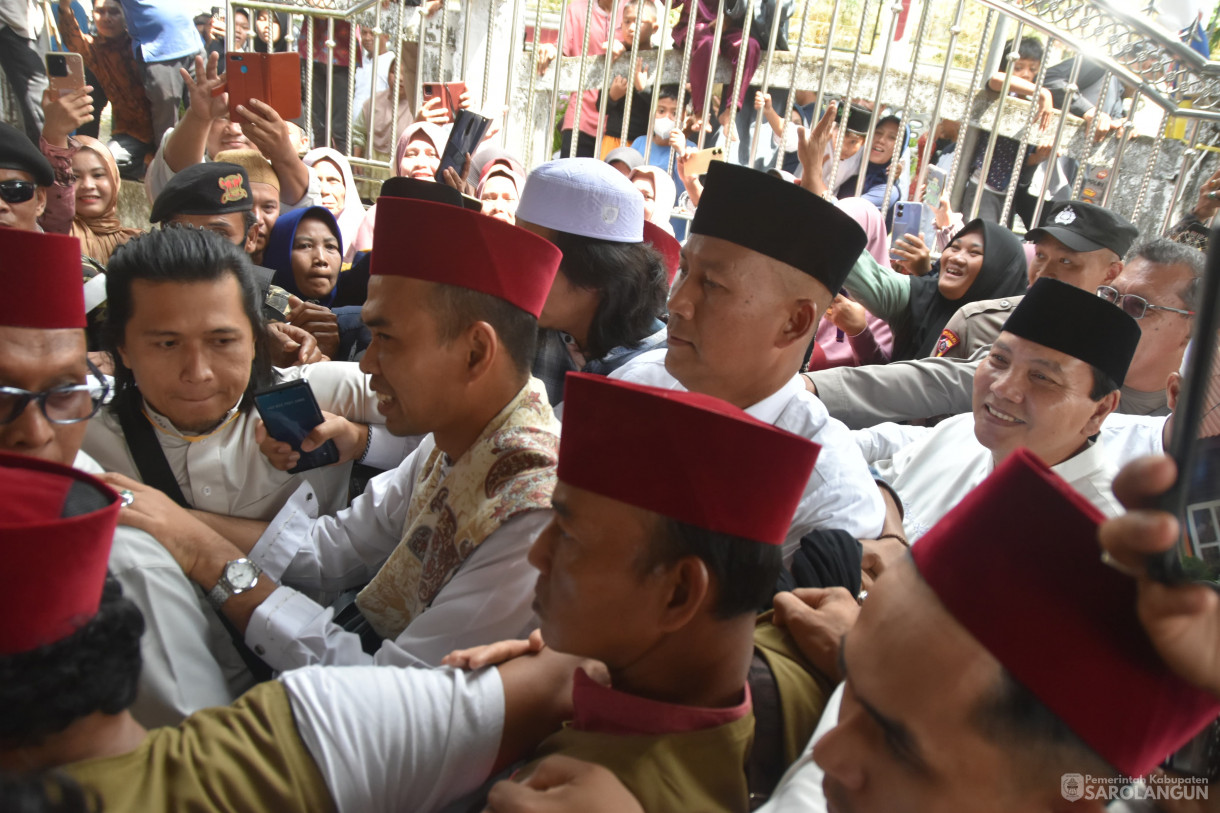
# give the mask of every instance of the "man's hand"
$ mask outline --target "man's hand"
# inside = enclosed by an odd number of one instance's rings
[[[93,120],[92,87],[87,85],[82,88],[60,96],[57,90],[50,88],[44,90],[41,103],[45,117],[42,134],[47,143],[54,147],[67,148],[69,135],[83,124]]]
[[[250,109],[240,104],[235,111],[246,120],[240,124],[243,133],[268,160],[274,164],[300,160],[292,143],[286,122],[271,106],[260,100],[250,99]]]
[[[1220,207],[1220,170],[1216,170],[1200,188],[1197,203],[1192,213],[1200,220],[1204,221],[1213,216]]]
[[[419,108],[416,115],[416,120],[421,120],[430,122],[434,124],[441,125],[448,123],[452,120],[452,116],[441,97],[437,96],[426,100]]]
[[[801,588],[791,592],[779,592],[774,599],[774,624],[788,630],[802,653],[820,672],[836,681],[842,680],[838,667],[838,654],[842,638],[854,624],[859,614],[859,605],[855,597],[842,587],[828,588]]]
[[[616,102],[624,98],[627,92],[629,83],[626,76],[616,74],[612,77],[609,89],[609,96],[611,100]]]
[[[1050,90],[1044,87],[1040,89],[1036,107],[1035,118],[1037,125],[1040,130],[1045,130],[1050,124],[1053,115],[1055,111],[1053,97]]]
[[[463,194],[473,197],[476,193],[476,188],[466,180],[469,176],[472,158],[471,154],[467,153],[464,160],[460,176],[452,167],[446,167],[442,174],[441,180],[444,184],[449,186]]]
[[[773,110],[771,94],[764,93],[760,90],[755,92],[754,106],[755,110],[763,110],[768,111]]]
[[[1126,571],[1137,574],[1137,613],[1154,647],[1167,665],[1188,682],[1220,697],[1220,593],[1207,586],[1198,584],[1166,585],[1148,578],[1146,571],[1146,555],[1170,550],[1179,540],[1180,528],[1177,519],[1169,513],[1151,508],[1155,499],[1172,485],[1177,469],[1171,458],[1156,456],[1138,459],[1124,467],[1114,481],[1113,491],[1130,511],[1120,517],[1105,521],[1098,530],[1101,547]]]
[[[577,809],[585,813],[643,813],[643,807],[618,779],[605,767],[559,755],[552,755],[539,762],[533,773],[520,781],[506,780],[496,783],[489,792],[487,811],[494,813],[565,813]]]
[[[329,360],[318,348],[317,341],[312,334],[302,328],[282,322],[267,323],[266,332],[269,342],[272,365],[278,367],[289,367]]]
[[[212,17],[209,32],[211,40],[218,41],[224,40],[226,35],[226,20],[222,13]]]
[[[920,235],[907,233],[891,247],[891,253],[898,258],[894,266],[894,270],[910,275],[923,276],[931,271],[931,255],[930,250]]]
[[[539,76],[545,74],[546,70],[555,59],[557,55],[557,50],[555,45],[550,43],[544,43],[537,46],[536,55],[536,63]]]
[[[842,294],[838,294],[834,298],[826,315],[835,326],[849,336],[856,336],[863,332],[867,326],[867,312],[863,306]]]
[[[798,141],[797,152],[802,168],[801,184],[805,188],[819,195],[825,194],[826,187],[822,177],[822,167],[828,156],[827,151],[833,132],[834,122],[838,107],[837,102],[831,102],[823,115],[811,132],[802,126],[798,127]]]
[[[228,94],[223,90],[226,86],[226,78],[218,72],[219,53],[213,53],[208,56],[206,66],[202,56],[195,56],[195,77],[203,77],[197,80],[185,68],[178,68],[184,80],[190,100],[190,104],[185,115],[208,127],[213,120],[228,115]]]
[[[324,421],[313,429],[300,444],[302,452],[307,453],[316,450],[328,440],[333,440],[338,448],[339,458],[336,465],[355,460],[362,455],[367,443],[369,428],[366,424],[351,421],[339,415],[322,411]],[[258,421],[255,428],[255,439],[264,455],[275,469],[287,471],[296,466],[301,456],[288,443],[269,437],[263,422]]]
[[[156,488],[139,483],[132,479],[118,473],[106,473],[98,476],[117,490],[129,490],[134,497],[129,505],[121,509],[119,522],[147,532],[161,543],[173,557],[186,575],[190,578],[199,560],[201,541],[214,535],[207,526]]]
[[[1116,131],[1121,128],[1121,124],[1105,113],[1094,108],[1083,116],[1086,128],[1095,120],[1094,141],[1100,141],[1112,131]]]
[[[305,330],[316,339],[318,350],[328,358],[334,358],[338,352],[340,339],[337,317],[330,309],[316,303],[304,301],[290,294],[289,301],[290,310],[287,316],[288,324]]]
[[[535,629],[526,640],[517,639],[501,641],[487,645],[452,651],[442,659],[440,665],[469,670],[475,670],[492,665],[496,665],[520,656],[541,651],[545,645],[540,630]]]

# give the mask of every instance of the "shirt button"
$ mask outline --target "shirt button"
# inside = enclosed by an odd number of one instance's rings
[[[1005,299],[999,303],[1001,308],[1005,309],[1009,309],[1011,306],[1009,300]]]
[[[254,648],[255,653],[260,656],[265,655],[265,648],[261,645],[256,645]]]
[[[211,492],[211,488],[206,486],[202,488],[202,493],[205,497],[210,496]]]

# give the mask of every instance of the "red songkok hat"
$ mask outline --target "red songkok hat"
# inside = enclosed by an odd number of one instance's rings
[[[680,268],[681,245],[675,237],[656,224],[645,220],[643,228],[644,242],[652,245],[654,249],[660,253],[663,259],[666,271],[667,281],[672,284]]]
[[[498,297],[538,317],[543,307],[562,258],[561,251],[548,241],[526,230],[478,213],[453,206],[418,200],[383,196],[379,197],[370,274],[400,276],[462,287]]]
[[[4,257],[2,277],[5,296],[0,299],[0,326],[49,329],[82,328],[86,327],[80,242],[76,237],[0,227],[0,256]]]
[[[571,373],[566,376],[558,477],[564,483],[705,529],[775,545],[782,545],[821,448],[818,444],[759,421],[726,402],[707,395],[649,387],[584,373]]]
[[[56,463],[18,455],[0,454],[0,545],[6,565],[0,570],[0,655],[23,653],[65,638],[98,613],[112,540],[121,506],[118,497],[106,484],[80,471]]]
[[[911,549],[919,572],[957,621],[991,653],[1017,681],[1036,696],[1104,760],[1127,776],[1144,776],[1220,714],[1220,702],[1173,674],[1157,655],[1136,615],[1136,582],[1101,562],[1096,530],[1104,516],[1033,455],[1023,448],[1014,453]],[[1037,510],[1007,511],[1011,505],[1037,506]]]

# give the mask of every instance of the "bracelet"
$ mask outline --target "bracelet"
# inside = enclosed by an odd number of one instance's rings
[[[896,539],[906,547],[910,547],[908,540],[903,535],[896,533],[884,533],[877,536],[876,539],[879,540],[889,538]]]
[[[371,423],[365,426],[367,430],[366,443],[363,452],[356,462],[363,463],[369,452],[371,447],[372,435],[372,428]]]

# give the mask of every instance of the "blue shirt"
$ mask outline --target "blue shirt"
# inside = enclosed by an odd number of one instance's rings
[[[181,0],[120,0],[126,20],[127,29],[133,40],[133,51],[146,62],[163,62],[193,55],[201,51],[203,47],[201,38]]]

